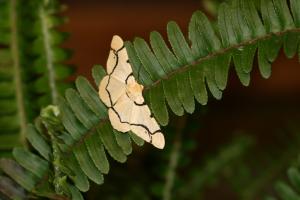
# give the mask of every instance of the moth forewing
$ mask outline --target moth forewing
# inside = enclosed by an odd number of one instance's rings
[[[165,141],[164,136],[161,132],[158,132],[153,135],[152,136],[152,142],[153,146],[154,146],[160,149],[163,149],[165,145]]]
[[[115,50],[119,50],[119,49],[123,48],[124,44],[124,43],[121,37],[117,35],[114,35],[112,39],[111,45],[111,49]]]
[[[165,142],[164,137],[156,120],[152,116],[149,107],[145,104],[143,96],[142,97],[143,86],[137,83],[133,75],[131,66],[128,59],[128,55],[122,39],[118,36],[114,36],[112,40],[111,47],[107,63],[107,71],[108,75],[104,77],[99,86],[99,95],[101,99],[109,109],[108,110],[109,118],[113,128],[121,132],[126,132],[131,131],[144,140],[151,143],[156,147],[161,149],[164,148]]]
[[[111,108],[108,111],[110,121],[114,129],[115,129],[121,132],[127,132],[131,130],[131,127],[129,123],[127,123],[121,122],[119,114],[117,111]]]
[[[118,61],[118,59],[116,55],[114,50],[110,50],[108,58],[106,65],[106,69],[108,74],[111,74]]]
[[[107,107],[111,107],[112,106],[111,103],[110,99],[109,94],[106,90],[106,88],[108,84],[109,76],[105,76],[101,81],[99,87],[99,96],[102,101]]]

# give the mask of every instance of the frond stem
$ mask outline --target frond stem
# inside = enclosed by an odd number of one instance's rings
[[[39,16],[41,21],[41,25],[43,36],[43,41],[44,49],[46,57],[46,64],[48,72],[49,77],[49,85],[50,87],[52,104],[57,104],[58,99],[57,88],[55,78],[54,64],[53,53],[51,47],[50,40],[50,36],[49,31],[47,25],[45,10],[43,4],[40,7],[39,12]]]
[[[269,33],[263,36],[259,37],[249,40],[247,40],[238,44],[225,48],[215,52],[211,53],[204,57],[202,57],[195,61],[179,68],[175,70],[158,80],[152,83],[151,85],[144,88],[144,91],[146,91],[156,86],[163,80],[167,80],[171,78],[177,74],[180,73],[184,72],[190,69],[191,67],[196,66],[204,62],[205,61],[210,59],[227,53],[234,49],[237,49],[241,47],[255,43],[259,41],[261,41],[269,39],[273,36],[281,36],[287,33],[291,32],[295,32],[300,33],[300,28],[292,28],[294,29],[289,29],[279,32],[273,33]]]
[[[20,64],[19,45],[18,35],[17,8],[17,0],[11,0],[10,11],[11,36],[11,52],[13,59],[14,80],[16,89],[16,93],[18,112],[20,123],[20,139],[22,144],[26,146],[26,134],[25,136],[27,123],[25,105],[22,87],[22,76],[21,74],[22,72]]]
[[[101,119],[97,124],[92,127],[77,141],[73,144],[69,146],[67,150],[66,149],[65,153],[71,153],[75,147],[81,145],[85,140],[86,139],[96,132],[98,128],[100,128],[103,124],[108,122],[109,123],[110,123],[108,118],[103,118],[105,119]]]

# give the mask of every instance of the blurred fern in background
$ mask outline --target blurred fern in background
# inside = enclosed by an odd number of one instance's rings
[[[30,122],[38,115],[41,108],[49,104],[57,103],[58,94],[64,91],[64,89],[71,86],[64,80],[72,74],[72,68],[62,63],[69,58],[70,53],[59,46],[67,38],[67,34],[56,30],[65,20],[58,15],[62,8],[56,1],[43,1],[1,0],[0,5],[1,12],[0,23],[1,47],[0,51],[1,59],[1,83],[2,93],[0,102],[1,110],[0,126],[1,132],[0,147],[2,155],[7,154],[11,151],[12,147],[19,145],[26,145],[26,125]]]

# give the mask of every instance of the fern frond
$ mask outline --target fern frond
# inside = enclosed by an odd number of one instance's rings
[[[69,197],[73,199],[83,199],[78,189],[67,182],[67,176],[69,176],[70,180],[74,180],[76,186],[85,192],[88,188],[89,184],[83,173],[76,163],[73,156],[69,156],[63,157],[59,147],[64,148],[64,144],[60,143],[61,139],[64,135],[60,120],[57,120],[58,112],[57,107],[50,106],[41,111],[41,117],[37,119],[35,125],[28,125],[26,134],[28,140],[37,153],[34,153],[22,148],[15,148],[13,151],[13,155],[15,160],[3,158],[0,161],[0,168],[6,175],[10,177],[23,188],[27,191],[26,197],[31,195],[45,197],[52,199],[68,199]],[[10,187],[5,186],[2,193],[6,194]],[[71,166],[69,169],[68,164]]]
[[[40,107],[50,103],[57,104],[58,100],[58,95],[71,85],[65,83],[64,80],[71,75],[73,70],[70,66],[67,66],[62,63],[70,57],[70,52],[60,46],[68,36],[68,34],[55,29],[64,22],[62,17],[57,16],[63,7],[55,0],[50,1],[36,1],[37,6],[36,20],[34,23],[34,32],[33,30],[34,38],[32,52],[35,57],[35,61],[33,63],[34,69],[33,71],[39,75],[38,79],[33,82],[34,91],[41,96],[38,100]]]
[[[62,100],[60,104],[60,109],[62,113],[62,123],[69,134],[72,141],[66,149],[66,153],[71,153],[78,162],[80,167],[87,177],[100,185],[103,181],[103,177],[102,174],[107,174],[109,170],[109,165],[106,152],[104,150],[113,158],[119,162],[125,162],[128,156],[132,151],[131,139],[138,144],[141,145],[141,139],[132,138],[132,134],[117,133],[111,126],[109,120],[107,120],[107,109],[100,100],[96,91],[86,79],[80,76],[76,81],[76,85],[77,91],[73,89],[66,90],[66,100]],[[97,86],[100,80],[104,77],[105,73],[101,66],[95,66],[93,69],[93,75]]]
[[[75,185],[74,191],[79,190],[83,192],[87,191],[89,187],[88,179],[98,184],[102,184],[104,180],[103,175],[108,173],[110,168],[108,154],[117,161],[123,163],[127,160],[127,156],[132,153],[132,141],[139,145],[143,145],[143,141],[133,134],[127,133],[121,133],[114,131],[107,117],[107,109],[100,100],[96,91],[90,83],[83,76],[76,79],[76,89],[68,89],[65,94],[65,99],[61,98],[59,104],[59,109],[62,115],[55,121],[55,128],[51,128],[50,126],[46,126],[48,134],[59,138],[54,141],[52,139],[49,147],[49,141],[45,141],[42,136],[44,134],[39,130],[40,128],[29,125],[27,132],[27,137],[30,143],[43,158],[34,155],[20,156],[19,152],[24,153],[25,150],[15,149],[14,154],[15,159],[30,173],[36,173],[37,180],[42,180],[46,173],[55,174],[55,167],[60,169],[63,173],[63,177],[68,177],[68,181]],[[97,86],[105,73],[103,67],[96,65],[93,69],[93,73]],[[60,162],[56,163],[53,150],[53,145],[55,145],[59,152]],[[34,163],[41,164],[38,166],[27,166]],[[32,188],[24,188],[32,193]],[[32,160],[23,160],[28,157],[32,157]],[[53,165],[53,169],[48,168]],[[32,182],[37,182],[34,178]],[[68,194],[69,190],[63,194]],[[61,126],[61,129],[56,128]],[[9,174],[4,170],[5,173]]]
[[[299,52],[299,27],[299,15],[300,5],[298,1],[294,0],[289,1],[291,11],[288,6],[288,2],[284,0],[262,0],[259,11],[252,1],[234,0],[220,5],[218,15],[217,25],[216,29],[201,11],[195,12],[190,20],[188,39],[185,38],[178,25],[174,22],[170,22],[167,27],[168,39],[173,50],[170,50],[160,34],[156,32],[150,33],[150,40],[151,48],[142,38],[136,38],[133,43],[127,41],[126,46],[135,75],[141,84],[146,86],[145,94],[150,96],[149,103],[152,111],[161,125],[168,125],[168,117],[166,103],[174,113],[180,117],[185,111],[191,114],[194,110],[194,97],[200,104],[205,105],[208,99],[206,87],[216,99],[221,99],[222,91],[226,88],[229,70],[231,62],[242,84],[246,86],[250,85],[250,74],[252,70],[255,56],[257,53],[260,73],[265,79],[271,75],[271,64],[276,58],[281,46],[289,59]]]
[[[4,46],[0,50],[1,84],[1,93],[0,104],[3,109],[1,113],[0,127],[1,131],[1,150],[9,150],[18,145],[25,142],[25,132],[27,120],[22,81],[20,58],[18,47],[19,42],[17,20],[17,5],[15,0],[11,1],[0,1],[0,8],[1,15],[0,30],[1,38],[0,45]]]
[[[271,199],[275,200],[278,199],[285,200],[300,199],[300,189],[299,191],[300,185],[300,177],[299,160],[296,165],[291,166],[287,171],[287,180],[279,180],[275,183],[274,190],[275,188],[275,193],[274,195],[265,197],[266,200],[271,200]],[[276,193],[276,197],[275,195]]]
[[[33,0],[29,2],[21,0],[4,0],[0,2],[1,21],[0,22],[1,45],[0,54],[0,87],[1,91],[0,104],[1,109],[0,118],[0,131],[1,129],[0,149],[2,153],[11,149],[16,146],[26,142],[25,136],[27,123],[32,120],[38,113],[41,107],[53,103],[57,103],[58,94],[63,92],[70,84],[66,83],[65,79],[70,76],[73,70],[68,66],[61,63],[69,57],[69,52],[59,46],[66,38],[67,34],[59,32],[56,28],[63,22],[57,15],[60,11],[60,5],[56,0],[46,1],[39,1]]]
[[[290,0],[292,10],[290,11],[286,0],[262,0],[260,10],[255,7],[251,1],[241,0],[234,0],[229,4],[225,3],[220,6],[217,29],[213,26],[204,14],[198,11],[192,16],[189,28],[189,43],[185,38],[178,25],[174,22],[169,23],[167,29],[168,37],[172,50],[170,50],[160,34],[156,32],[151,33],[150,38],[151,49],[142,38],[136,38],[133,43],[126,41],[126,46],[136,79],[145,86],[145,96],[154,115],[161,125],[167,125],[169,120],[167,104],[175,114],[181,116],[184,112],[193,113],[195,109],[195,99],[202,104],[206,104],[208,99],[208,89],[216,99],[221,99],[223,91],[226,87],[231,62],[235,66],[235,70],[243,85],[248,85],[250,81],[250,75],[253,65],[253,60],[257,51],[260,72],[265,79],[271,75],[271,63],[276,59],[278,52],[283,44],[286,54],[290,57],[299,52],[300,4],[298,0]],[[90,188],[88,179],[98,184],[102,184],[104,180],[103,174],[107,174],[110,169],[108,155],[117,161],[122,163],[126,162],[128,156],[132,151],[132,141],[140,145],[144,142],[131,133],[119,133],[113,130],[107,115],[107,109],[100,100],[97,92],[91,84],[83,77],[79,77],[76,81],[76,89],[68,89],[65,93],[65,97],[58,100],[60,116],[54,114],[50,119],[42,115],[43,122],[47,129],[46,135],[36,126],[28,129],[28,138],[34,148],[39,152],[39,156],[25,150],[15,149],[14,156],[19,164],[14,161],[7,161],[12,165],[21,165],[24,172],[14,176],[5,164],[0,168],[28,191],[43,196],[56,192],[74,198],[80,191],[85,192]],[[49,68],[39,71],[46,72],[50,69],[49,61],[52,66],[66,58],[66,54],[55,48],[52,55],[46,52],[46,57],[37,55],[36,66],[42,63]],[[40,183],[47,184],[42,181],[44,176],[52,176],[51,183],[56,186],[38,194],[35,189]],[[106,74],[102,66],[94,66],[92,71],[96,86]],[[36,38],[36,47],[41,50],[47,51],[57,43],[38,42],[46,39],[45,34],[42,38]],[[35,84],[48,81],[42,77]],[[293,34],[294,42],[289,38],[288,34]],[[38,88],[41,93],[49,91]],[[29,160],[23,160],[25,154]],[[49,82],[54,83],[53,76]],[[38,48],[43,44],[45,48]],[[54,25],[58,20],[53,20]]]

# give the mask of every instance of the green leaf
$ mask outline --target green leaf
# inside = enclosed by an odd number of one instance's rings
[[[37,181],[37,177],[33,174],[28,171],[24,171],[24,170],[18,163],[13,160],[9,159],[1,158],[0,161],[0,167],[3,171],[5,173],[11,177],[13,179],[20,185],[28,191],[31,191],[34,187]]]
[[[68,189],[69,189],[71,194],[72,200],[84,200],[84,199],[81,194],[77,189],[78,188],[73,187],[75,186],[69,185],[68,184]]]
[[[189,72],[190,79],[191,83],[191,87],[193,91],[194,95],[196,99],[200,104],[205,105],[207,104],[208,98],[206,87],[204,74],[204,70],[202,66],[194,66]]]
[[[61,64],[55,64],[54,68],[55,74],[55,79],[58,80],[64,80],[68,78],[75,70],[74,69],[75,67],[69,65]],[[59,83],[58,88],[60,85]]]
[[[176,56],[179,62],[179,63],[183,65],[194,61],[194,55],[193,55],[191,50],[184,37],[183,34],[180,29],[176,22],[172,21],[168,23],[167,28],[167,32],[169,41]]]
[[[13,63],[11,62],[13,61],[11,57],[11,53],[9,49],[1,49],[0,52],[0,66],[7,66]]]
[[[67,171],[65,172],[75,184],[75,185],[80,191],[85,192],[89,190],[89,182],[86,176],[80,167],[73,153],[64,157],[64,163],[70,170],[71,168],[71,172]]]
[[[56,63],[64,61],[70,58],[71,56],[71,51],[66,49],[62,49],[61,47],[53,47],[53,62]]]
[[[0,65],[0,79],[3,81],[12,81],[13,77],[13,71],[10,69],[5,68],[5,66],[9,66],[12,64],[6,64],[2,66],[1,67],[1,62]]]
[[[13,97],[15,94],[15,89],[13,83],[7,82],[0,82],[0,89],[1,93],[0,94],[0,98],[4,98]]]
[[[1,12],[3,12],[0,16],[0,30],[3,29],[1,30],[6,30],[10,28],[10,21],[9,21],[7,16],[10,14],[7,12],[6,13],[4,9],[2,9],[1,8]],[[2,8],[3,8],[2,6],[4,5],[1,5]]]
[[[147,86],[151,85],[153,82],[153,80],[149,73],[146,70],[142,65],[142,64],[139,58],[138,57],[134,47],[130,42],[125,42],[125,47],[126,47],[129,58],[130,64],[131,64],[134,76],[142,85]]]
[[[47,161],[44,160],[38,156],[24,149],[20,148],[14,148],[13,151],[13,155],[19,164],[26,169],[35,175],[40,178],[43,178],[48,170],[49,169],[49,165]]]
[[[43,76],[39,78],[34,82],[33,86],[34,88],[34,90],[35,92],[40,93],[45,93],[49,91],[50,91],[50,89],[48,85],[49,79],[49,77],[47,76]]]
[[[290,181],[294,187],[295,188],[296,188],[299,193],[300,191],[300,174],[299,170],[296,169],[298,168],[293,167],[289,169],[288,170],[288,176]]]
[[[54,46],[62,44],[68,37],[69,39],[70,33],[65,32],[61,32],[54,29],[53,29],[51,30],[50,31],[50,42],[51,46]]]
[[[86,139],[86,144],[89,154],[91,157],[95,165],[103,174],[107,174],[109,171],[109,163],[106,156],[103,145],[97,133],[93,133],[90,137]]]
[[[202,66],[204,69],[205,78],[209,89],[214,97],[219,100],[222,98],[222,91],[220,90],[219,89],[216,83],[216,78],[215,80],[216,74],[215,76],[216,60],[214,59],[210,59],[212,60],[208,60],[204,62],[203,62]]]
[[[176,70],[180,65],[177,60],[173,53],[170,51],[162,37],[158,32],[154,31],[155,32],[151,32],[150,37],[150,42],[153,49],[155,55],[166,73],[170,73],[172,70]]]
[[[92,111],[101,119],[103,119],[107,117],[107,110],[105,106],[100,100],[99,96],[95,90],[90,84],[87,79],[84,78],[80,76],[80,77],[76,79],[76,86],[82,98]]]
[[[293,28],[295,27],[292,16],[291,15],[287,2],[288,1],[277,0],[273,0],[274,6],[280,22],[282,29],[283,30]]]
[[[288,185],[282,182],[278,182],[275,186],[275,188],[279,195],[283,200],[293,200],[300,199],[300,196],[295,193]]]
[[[290,32],[285,35],[284,36],[284,49],[285,55],[289,58],[290,58],[294,57],[297,52],[297,51],[300,46],[300,33]]]
[[[11,37],[10,33],[6,32],[1,32],[0,43],[0,44],[5,45],[9,45],[11,40]]]
[[[41,135],[40,135],[32,124],[29,124],[27,127],[27,132],[26,136],[27,138],[31,144],[45,159],[49,161],[50,160],[51,150],[50,146],[48,145]]]
[[[258,49],[259,49],[258,54],[259,68],[261,73],[264,78],[269,78],[271,74],[271,62],[275,61],[279,53],[279,51],[282,45],[282,41],[283,42],[281,37],[272,36],[271,38],[263,41],[259,42]]]
[[[266,54],[268,59],[270,62],[274,62],[276,58],[277,58],[283,43],[283,38],[281,37],[272,36],[270,39],[263,41],[263,45],[266,45],[265,49],[266,47],[267,51],[264,53]]]
[[[69,106],[64,99],[61,98],[59,102],[60,102],[59,109],[62,113],[62,122],[67,131],[69,132],[73,139],[78,140],[79,140],[84,133],[88,131],[87,130],[77,119],[72,111]]]
[[[268,197],[264,198],[264,200],[278,200],[276,198],[272,197]]]
[[[162,126],[166,126],[168,124],[169,120],[168,112],[165,100],[163,87],[162,84],[161,84],[156,87],[153,88],[149,91],[150,101],[151,110],[157,120]]]
[[[182,106],[181,105],[178,94],[178,89],[176,77],[171,77],[171,78],[167,80],[163,80],[163,87],[164,93],[166,97],[167,102],[171,109],[176,115],[181,116],[184,114],[184,110]]]
[[[130,131],[129,130],[129,135],[134,142],[139,146],[143,146],[144,144],[144,140],[139,137],[135,134]]]
[[[290,0],[290,5],[291,11],[293,15],[294,20],[296,27],[300,27],[300,2],[297,0]]]
[[[261,74],[263,78],[267,78],[266,79],[270,77],[271,73],[271,64],[268,59],[266,53],[267,49],[263,46],[266,46],[264,45],[260,42],[258,46],[258,59],[259,69]]]
[[[107,150],[108,150],[108,152],[111,156],[113,158],[117,161],[123,163],[127,160],[127,158],[123,151],[119,146],[116,141],[116,139],[114,136],[113,129],[110,124],[106,123],[105,123],[98,129],[97,130],[102,142]]]
[[[10,199],[17,199],[15,200],[22,199],[26,199],[26,195],[24,189],[19,186],[16,186],[15,182],[14,182],[9,178],[5,176],[0,175],[0,184],[1,192]]]
[[[205,15],[201,12],[200,11],[196,11],[193,15],[190,22],[189,27],[189,37],[192,43],[192,47],[191,47],[194,54],[198,57],[202,57],[207,55],[210,53],[218,51],[221,47],[221,43],[209,21]]]
[[[18,132],[14,133],[5,133],[7,134],[1,133],[0,136],[1,140],[0,141],[0,150],[9,150],[16,146],[19,146],[20,145],[19,136]]]
[[[226,88],[227,84],[229,69],[232,55],[230,54],[232,53],[227,53],[222,55],[221,55],[214,58],[216,64],[215,65],[215,78],[217,86],[220,90],[224,90]]]
[[[232,17],[233,12],[231,7],[225,3],[223,3],[219,6],[218,17],[218,26],[222,40],[223,47],[225,47],[225,48],[238,43],[238,39],[236,34],[233,28],[232,22],[233,20],[233,15]]]
[[[231,26],[232,30],[235,34],[239,43],[243,41],[246,41],[256,37],[262,36],[265,32],[264,28],[253,3],[253,1],[237,0],[232,0],[230,6],[232,10],[232,15],[228,17],[231,17],[232,25],[231,22],[229,26],[233,25]]]
[[[105,70],[104,69],[101,65],[95,65],[92,70],[92,75],[97,86],[101,85],[100,84],[100,81],[103,79],[106,74]]]
[[[248,60],[244,59],[245,53],[243,53],[243,50],[234,50],[233,55],[233,59],[235,68],[238,76],[241,82],[244,86],[249,86],[250,80],[250,74],[249,72],[245,72],[244,68],[248,68],[246,67],[244,67],[244,62]],[[253,59],[250,58],[248,61],[251,60],[251,62],[252,62]],[[254,56],[254,54],[251,55],[247,54],[250,56]],[[249,66],[248,63],[245,65]],[[252,63],[251,64],[250,62],[251,66],[252,66]]]
[[[17,116],[2,116],[0,119],[0,132],[17,132],[15,131],[19,130],[19,120]]]
[[[66,98],[69,104],[75,115],[78,119],[86,128],[90,128],[99,121],[98,117],[87,107],[85,103],[79,95],[74,89],[68,89],[66,92]]]
[[[50,15],[46,17],[47,22],[47,26],[49,29],[54,28],[63,24],[66,22],[66,18],[60,16],[60,17],[54,15]]]
[[[244,40],[248,40],[251,39],[251,31],[246,22],[243,16],[243,14],[241,10],[240,11],[241,2],[238,0],[235,0],[231,1],[232,5],[230,6],[232,9],[232,16],[231,14],[232,26],[234,32],[235,32],[237,39],[239,43]]]
[[[121,148],[126,155],[130,155],[132,152],[132,146],[130,138],[128,134],[129,133],[124,133],[118,132],[114,130],[113,131],[113,132],[115,136],[117,143]]]
[[[280,21],[277,14],[276,13],[276,9],[274,6],[272,1],[268,0],[261,0],[261,10],[262,16],[266,29],[268,33],[271,32],[278,32],[281,30],[281,26]]]
[[[262,0],[261,3],[261,11],[264,23],[265,23],[266,28],[267,32],[278,32],[286,29],[293,28],[294,26],[293,20],[290,14],[290,12],[286,1],[278,0],[272,0],[274,1],[266,0]]]
[[[102,184],[104,180],[103,176],[101,173],[94,164],[92,160],[89,155],[85,145],[84,144],[80,144],[82,145],[79,145],[73,149],[73,152],[81,168],[86,175],[94,182],[98,184]]]
[[[241,17],[239,20],[243,20],[243,23],[248,26],[251,32],[251,38],[263,36],[266,32],[264,27],[260,18],[253,2],[254,1],[241,0],[236,1],[239,3],[239,7],[237,8]]]
[[[165,77],[166,74],[164,70],[156,58],[151,51],[150,47],[147,44],[144,40],[140,38],[136,38],[134,41],[134,47],[137,54],[146,71],[150,74],[152,80],[157,80],[161,78],[161,77]]]
[[[178,93],[179,99],[181,102],[185,110],[189,113],[193,113],[195,109],[195,106],[193,92],[190,84],[189,73],[187,72],[183,72],[185,73],[178,74],[177,79]]]

